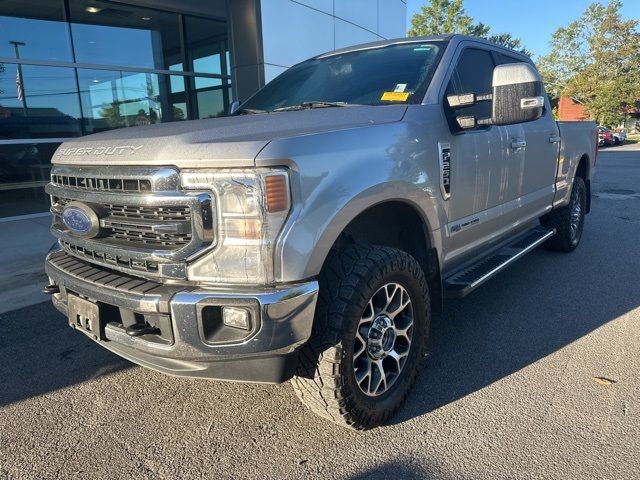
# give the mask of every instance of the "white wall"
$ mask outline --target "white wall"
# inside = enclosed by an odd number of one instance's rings
[[[406,36],[406,0],[261,0],[262,31],[265,78],[267,83],[287,68],[301,61],[321,53],[352,45],[386,39]]]

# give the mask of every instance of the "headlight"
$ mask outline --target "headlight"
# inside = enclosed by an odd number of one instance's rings
[[[289,178],[286,169],[258,169],[206,171],[190,170],[181,172],[181,181],[184,189],[204,191],[212,191],[217,199],[217,243],[215,249],[193,263],[188,267],[188,279],[196,281],[223,283],[267,284],[273,282],[274,249],[275,243],[290,210],[290,199]]]

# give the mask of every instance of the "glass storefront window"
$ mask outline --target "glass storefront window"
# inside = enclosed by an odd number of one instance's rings
[[[199,73],[203,73],[223,75],[228,75],[229,70],[228,66],[227,43],[227,27],[225,23],[207,19],[185,16],[186,46],[187,54],[193,65],[193,71]]]
[[[50,176],[50,159],[60,143],[27,142],[21,143],[13,142],[7,143],[0,142],[0,218],[43,212],[49,210],[49,200],[43,189]]]
[[[197,118],[201,119],[222,116],[226,114],[225,90],[226,88],[222,80],[203,77],[194,77],[192,80],[192,88],[194,89],[197,105]]]
[[[100,1],[69,0],[71,26],[77,63],[83,63],[138,67],[166,70],[170,65],[182,64],[179,19],[177,14],[157,11],[143,8]]]
[[[79,69],[78,76],[80,85],[82,105],[85,118],[85,130],[89,133],[124,127],[139,126],[186,119],[187,115],[184,77],[145,73]]]
[[[72,56],[67,24],[64,21],[64,9],[62,0],[1,0],[0,5],[0,56],[4,57],[15,58],[17,53],[22,59],[57,61],[72,61]],[[9,42],[17,42],[18,52],[16,52],[16,45]]]
[[[18,64],[3,64],[0,70],[0,139],[57,138],[67,138],[81,135],[79,118],[81,117],[73,68],[23,65],[21,69],[21,75],[18,74]]]
[[[68,138],[118,128],[225,115],[231,100],[230,58],[226,22],[196,17],[104,0],[0,0],[0,69],[0,218],[48,211],[48,200],[43,188],[50,174],[50,159],[61,141]],[[13,61],[18,56],[23,63]],[[45,62],[48,66],[32,64]]]

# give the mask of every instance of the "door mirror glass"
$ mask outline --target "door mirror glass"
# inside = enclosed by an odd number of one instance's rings
[[[497,66],[494,70],[493,77],[493,90],[492,125],[508,125],[534,121],[543,116],[545,102],[541,77],[534,67],[526,63],[514,63]]]

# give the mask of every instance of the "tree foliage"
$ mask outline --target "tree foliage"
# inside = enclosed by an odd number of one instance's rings
[[[568,95],[583,104],[588,114],[602,124],[617,125],[625,116],[625,107],[634,105],[640,98],[640,34],[638,30],[639,22],[635,20],[624,20],[621,14],[622,2],[618,0],[612,0],[606,5],[596,3],[590,4],[581,17],[564,27],[559,28],[553,35],[551,41],[551,52],[539,60],[538,65],[543,76],[549,93],[554,96]]]
[[[510,33],[492,34],[489,26],[481,22],[477,22],[464,10],[464,0],[430,0],[428,4],[423,5],[420,11],[414,15],[411,21],[411,27],[408,32],[408,36],[422,36],[455,33],[480,37],[501,45],[520,51],[529,56],[530,52],[523,48],[521,40],[512,36]]]

